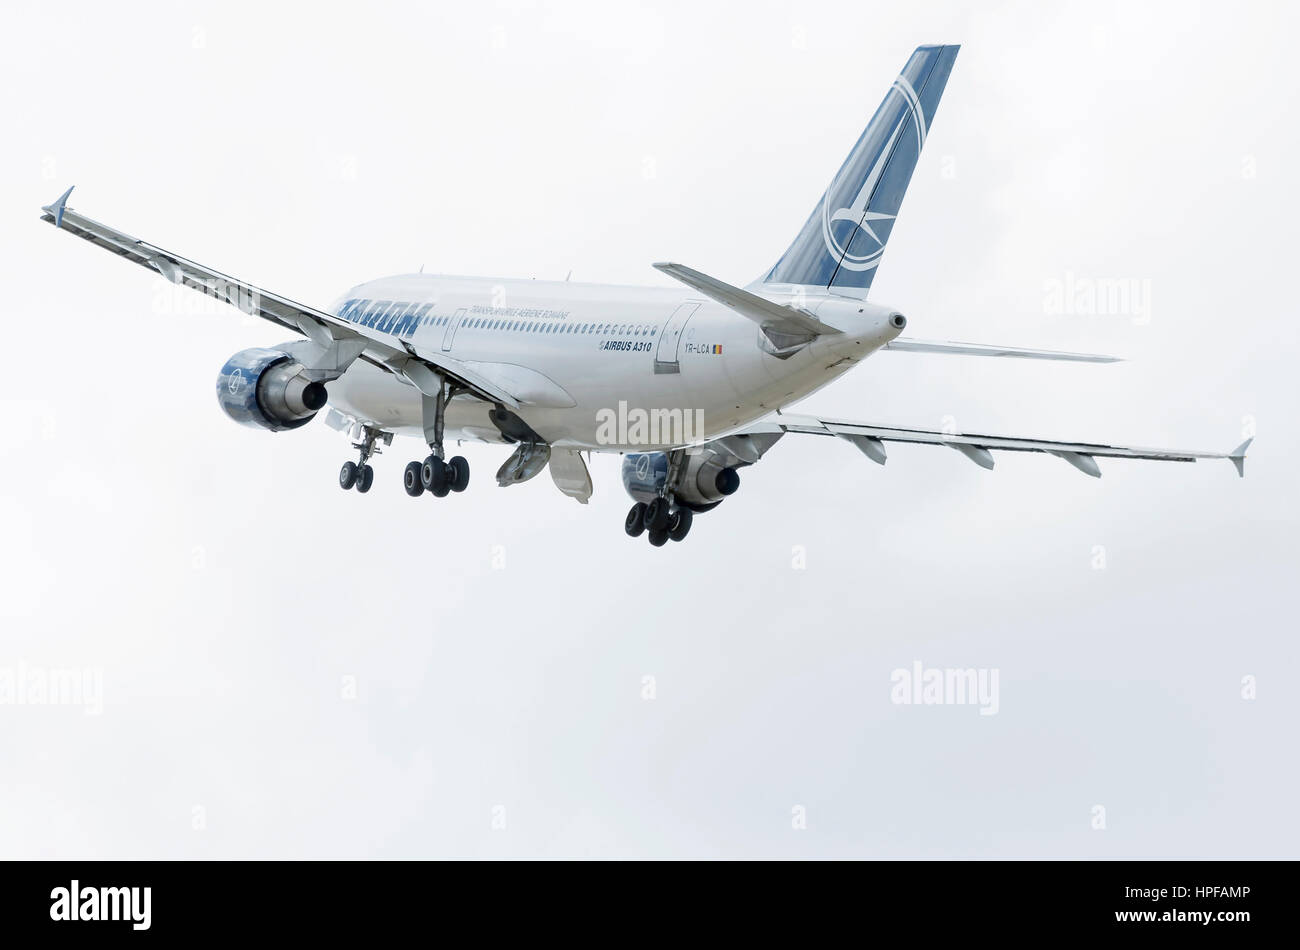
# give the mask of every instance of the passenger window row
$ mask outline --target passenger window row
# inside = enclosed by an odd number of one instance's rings
[[[491,331],[541,333],[594,334],[628,336],[653,336],[658,331],[649,325],[626,324],[570,323],[539,321],[525,321],[478,317],[468,319],[463,325],[461,329],[481,329]]]
[[[354,300],[346,301],[338,314],[340,318],[359,325],[398,335],[408,334],[422,326],[446,326],[452,317],[446,315],[437,316],[432,313],[433,304],[404,303],[397,301]],[[656,336],[657,330],[654,326],[640,324],[568,323],[475,317],[464,320],[460,329],[480,329],[494,331],[537,333],[594,334],[622,336]]]

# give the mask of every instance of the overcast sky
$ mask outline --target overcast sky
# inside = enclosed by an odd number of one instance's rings
[[[20,4],[0,36],[2,264],[6,280],[0,676],[86,669],[103,690],[91,705],[0,703],[0,853],[7,857],[861,856],[1297,856],[1297,698],[1296,305],[1297,10],[1282,3],[901,4],[897,3],[284,5],[223,3]],[[658,549],[625,538],[617,456],[594,459],[595,497],[582,508],[543,478],[502,491],[491,478],[506,449],[468,445],[475,480],[459,497],[411,500],[400,490],[401,469],[423,446],[395,441],[366,496],[336,488],[348,442],[320,422],[280,435],[238,427],[217,409],[215,374],[234,351],[284,341],[282,330],[166,292],[155,276],[38,222],[39,209],[73,183],[76,209],[183,255],[319,307],[361,280],[412,270],[667,285],[650,263],[669,258],[743,285],[773,263],[793,237],[914,46],[963,44],[871,296],[905,312],[914,337],[1118,353],[1128,363],[1093,366],[882,353],[799,407],[875,423],[1224,451],[1257,434],[1244,481],[1224,461],[1189,465],[1104,461],[1097,481],[1050,457],[1001,454],[992,473],[941,447],[896,446],[882,469],[839,441],[787,436],[685,543]],[[891,674],[916,664],[998,672],[998,708],[893,703]],[[1135,289],[1121,308],[1053,305],[1053,291],[1105,282]]]

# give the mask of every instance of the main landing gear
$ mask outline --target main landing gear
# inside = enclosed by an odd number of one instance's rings
[[[625,519],[625,533],[631,537],[638,537],[645,533],[652,546],[661,547],[670,540],[679,542],[685,539],[693,523],[693,511],[677,503],[673,494],[685,457],[679,450],[670,455],[669,470],[662,492],[648,503],[638,502],[631,507]]]
[[[444,381],[439,384],[437,396],[424,395],[424,432],[432,453],[422,461],[412,461],[404,468],[403,485],[408,496],[417,497],[427,491],[435,497],[444,497],[450,492],[463,492],[469,484],[470,470],[468,461],[460,455],[446,461],[443,443],[443,434],[446,403],[456,394]]]
[[[361,493],[367,493],[372,486],[374,478],[373,468],[368,462],[371,457],[379,451],[376,443],[382,439],[385,444],[391,444],[392,434],[383,432],[370,426],[362,426],[360,440],[354,443],[360,454],[359,462],[345,462],[339,471],[339,484],[342,489],[347,490],[354,488]]]
[[[625,519],[625,533],[631,537],[638,537],[646,533],[651,546],[660,547],[670,540],[679,542],[685,539],[693,524],[693,511],[683,507],[672,508],[664,497],[658,497],[648,504],[639,502],[633,505]]]
[[[405,490],[410,497],[417,497],[426,491],[437,497],[444,497],[450,492],[462,492],[468,486],[470,474],[468,461],[463,456],[456,456],[445,462],[439,455],[439,449],[435,448],[433,453],[422,462],[418,461],[409,462],[403,473],[403,482]]]

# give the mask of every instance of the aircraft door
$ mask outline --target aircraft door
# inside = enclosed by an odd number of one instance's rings
[[[454,313],[446,328],[441,346],[442,352],[447,352],[451,350],[456,332],[458,327],[464,318],[468,308],[459,308]]]
[[[688,321],[699,307],[700,301],[682,303],[673,311],[660,332],[655,355],[654,374],[672,374],[681,372],[678,355],[683,331]]]

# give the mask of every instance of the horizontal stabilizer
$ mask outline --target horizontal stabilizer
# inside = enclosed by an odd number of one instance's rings
[[[909,339],[896,339],[884,345],[883,349],[910,352],[1059,361],[1098,363],[1110,363],[1123,361],[1119,357],[1091,354],[964,343],[928,341]]]
[[[681,264],[662,262],[652,266],[752,321],[765,330],[792,336],[814,336],[841,333],[838,329],[816,319],[812,314],[773,302],[743,289],[728,284]]]

